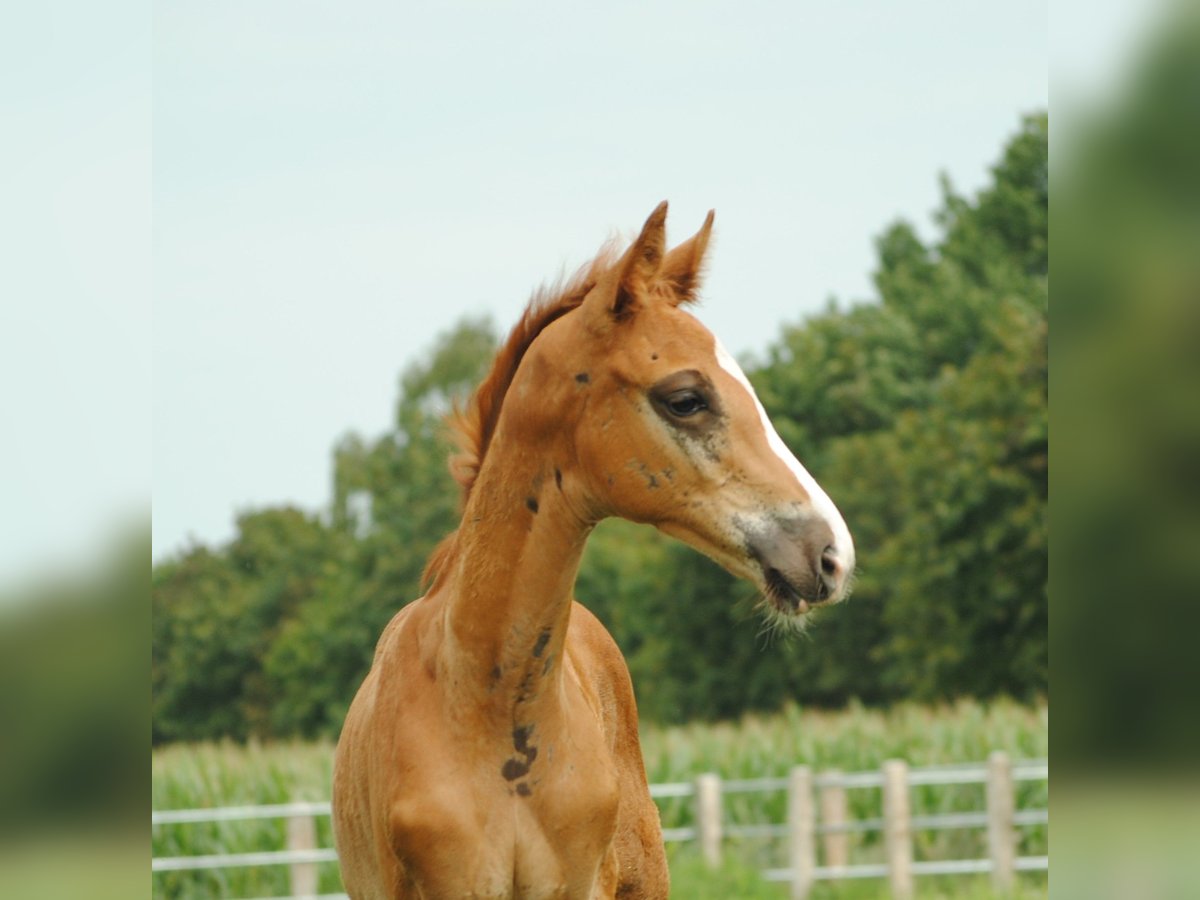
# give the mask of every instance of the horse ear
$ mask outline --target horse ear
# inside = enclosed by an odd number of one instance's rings
[[[665,247],[665,222],[668,205],[664,200],[651,213],[637,238],[612,268],[607,276],[598,283],[585,305],[595,307],[603,304],[605,316],[611,319],[623,319],[636,309],[638,295],[655,279],[663,262]]]
[[[659,278],[671,288],[674,305],[694,302],[702,280],[705,253],[708,245],[714,218],[715,210],[710,210],[701,228],[693,237],[676,247],[666,254],[659,272]]]

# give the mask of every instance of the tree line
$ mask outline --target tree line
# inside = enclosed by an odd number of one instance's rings
[[[782,637],[766,632],[753,589],[688,548],[646,527],[619,521],[603,522],[588,543],[575,593],[610,629],[629,662],[643,719],[666,722],[728,717],[793,701],[826,706],[1005,695],[1029,699],[1047,692],[1047,413],[1048,193],[1047,116],[1026,116],[977,195],[961,197],[944,178],[936,240],[926,244],[906,221],[892,224],[877,238],[876,300],[843,307],[832,301],[823,313],[784,327],[763,354],[745,367],[779,432],[834,498],[854,533],[860,568],[851,600],[819,615],[806,637]],[[153,568],[153,737],[156,742],[220,737],[335,735],[387,620],[419,593],[419,575],[434,544],[458,523],[458,491],[448,473],[443,415],[482,377],[498,339],[488,319],[469,319],[437,339],[429,354],[402,372],[393,426],[381,436],[346,435],[333,450],[333,501],[318,514],[282,505],[241,514],[234,539],[222,547],[194,546]]]

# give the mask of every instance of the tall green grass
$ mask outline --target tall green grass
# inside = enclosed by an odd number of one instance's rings
[[[806,764],[818,771],[836,768],[847,771],[877,770],[886,758],[904,758],[913,766],[983,761],[992,750],[1004,750],[1014,759],[1045,757],[1048,751],[1048,707],[1027,707],[1008,702],[964,703],[934,708],[903,704],[885,712],[853,707],[843,712],[820,712],[791,707],[773,716],[748,716],[737,722],[644,729],[642,743],[650,782],[689,781],[702,772],[715,772],[725,779],[783,776],[793,765]],[[330,792],[333,746],[330,742],[265,744],[212,743],[168,746],[153,752],[153,805],[156,810],[328,799]],[[787,865],[780,840],[727,840],[728,872],[699,874],[693,847],[671,847],[674,896],[783,897],[784,887],[759,882],[755,873],[761,868]],[[285,841],[283,820],[253,820],[240,822],[166,825],[153,829],[154,857],[282,849]],[[166,898],[260,897],[287,894],[287,869],[274,867],[155,874],[154,896]],[[915,850],[918,859],[979,857],[986,854],[982,832],[975,829],[916,833]],[[914,814],[984,809],[983,786],[916,786],[911,794]],[[786,822],[786,795],[780,792],[726,794],[724,814],[728,823]],[[921,896],[988,896],[984,879],[919,879]],[[690,798],[661,800],[663,827],[680,827],[694,823]],[[883,892],[882,882],[821,886],[814,897],[871,897]],[[877,817],[882,813],[879,790],[850,790],[851,817]],[[881,859],[880,836],[867,833],[852,846],[852,863]],[[1046,784],[1018,783],[1018,807],[1046,808]],[[1021,828],[1020,854],[1046,854],[1046,828]],[[320,866],[322,893],[341,890],[336,864]],[[1023,878],[1021,896],[1045,896],[1045,878]],[[320,846],[333,846],[328,819],[317,819]]]

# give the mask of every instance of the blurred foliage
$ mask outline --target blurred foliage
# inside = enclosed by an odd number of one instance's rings
[[[141,841],[144,837],[144,810],[148,801],[143,759],[147,726],[145,644],[149,629],[146,572],[150,557],[149,517],[140,522],[116,522],[99,560],[49,572],[24,589],[0,593],[0,721],[6,723],[0,733],[0,846],[11,840],[32,852],[41,852],[60,838],[76,847],[101,834],[106,842]],[[45,896],[32,893],[10,893],[0,888],[0,896]],[[6,861],[13,847],[1,848]]]
[[[783,437],[837,501],[855,536],[861,566],[853,599],[820,617],[808,637],[780,641],[765,631],[752,588],[659,533],[623,522],[603,523],[588,544],[576,593],[609,627],[628,659],[644,720],[666,722],[733,717],[752,709],[776,709],[790,699],[826,705],[1005,695],[1031,700],[1047,691],[1047,117],[1028,116],[992,171],[991,183],[974,198],[961,197],[944,181],[938,241],[927,246],[909,223],[895,223],[878,239],[877,302],[839,308],[786,327],[749,373]],[[393,428],[375,439],[349,434],[334,449],[332,507],[320,517],[285,507],[244,514],[228,547],[195,547],[154,569],[154,740],[334,734],[371,659],[377,637],[395,611],[418,595],[420,571],[435,543],[458,523],[458,491],[447,473],[443,415],[479,381],[496,341],[490,322],[472,319],[439,338],[428,357],[403,372]]]
[[[1108,768],[1113,763],[1170,765],[1195,774],[1200,726],[1194,685],[1200,682],[1200,659],[1193,642],[1200,620],[1200,341],[1200,8],[1182,3],[1154,31],[1104,104],[1076,113],[1056,136],[1055,177],[1056,340],[1053,385],[1056,401],[1055,529],[1056,533],[1056,674],[1071,697],[1059,743],[1064,759]]]

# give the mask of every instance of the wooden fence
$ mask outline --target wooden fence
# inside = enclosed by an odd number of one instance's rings
[[[1017,871],[1048,871],[1048,856],[1017,856],[1018,828],[1048,824],[1048,809],[1016,809],[1016,782],[1048,780],[1048,763],[1044,760],[1011,762],[1003,752],[996,752],[984,763],[911,769],[901,760],[888,760],[879,771],[844,773],[830,770],[816,774],[807,766],[795,766],[787,777],[728,780],[707,772],[693,781],[650,785],[651,795],[657,799],[693,798],[695,826],[664,829],[665,842],[697,841],[705,861],[718,867],[727,838],[776,838],[786,841],[789,867],[763,871],[765,880],[790,883],[793,899],[806,898],[816,881],[864,878],[887,878],[893,898],[912,898],[915,876],[989,873],[996,888],[1002,892],[1012,889]],[[287,820],[287,850],[198,856],[152,858],[152,872],[276,865],[289,865],[292,898],[317,898],[317,864],[337,861],[334,849],[317,847],[315,818],[331,814],[329,802],[164,811],[152,812],[152,826],[267,818]],[[921,830],[986,828],[988,856],[976,859],[914,861],[913,832]],[[913,815],[910,802],[911,788],[919,785],[985,784],[986,809],[971,812]],[[782,823],[725,823],[723,797],[731,794],[787,790],[787,821]],[[851,864],[849,838],[851,833],[882,832],[884,863]],[[850,819],[847,789],[882,789],[882,818]]]

